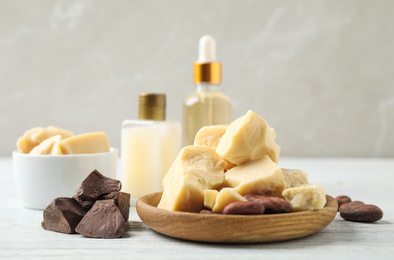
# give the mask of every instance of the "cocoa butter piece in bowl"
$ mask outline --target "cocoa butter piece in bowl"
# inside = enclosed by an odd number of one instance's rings
[[[78,225],[75,230],[76,232],[89,237],[102,238],[119,238],[125,233],[126,229],[126,223],[119,209],[115,204],[115,200],[97,200],[93,206],[83,218]]]
[[[88,200],[96,200],[99,196],[104,194],[108,194],[112,192],[121,190],[121,182],[118,180],[112,179],[102,175],[99,171],[95,170],[89,174],[81,183],[76,190],[77,195],[80,199],[85,201]]]
[[[352,201],[350,197],[345,195],[342,195],[338,196],[335,198],[338,204],[338,210],[339,212],[339,207],[343,204],[348,203]]]
[[[264,214],[265,208],[263,204],[259,202],[253,201],[238,201],[228,204],[223,210],[223,214],[228,215],[255,215]]]
[[[72,198],[67,198],[61,197],[53,200],[50,203],[45,209],[43,213],[43,220],[41,223],[41,225],[44,229],[58,232],[67,233],[76,233],[75,229],[81,220],[87,212],[76,200]]]
[[[340,216],[346,220],[350,221],[359,222],[374,222],[380,220],[383,216],[383,212],[380,208],[375,205],[367,204],[367,205],[360,201],[353,201],[355,202],[351,202],[343,204],[339,207]]]
[[[249,201],[252,201],[259,202],[263,204],[265,208],[265,210],[264,214],[270,214],[287,213],[291,211],[290,203],[285,200],[281,198],[269,196],[260,195],[256,194],[247,194],[243,197]]]

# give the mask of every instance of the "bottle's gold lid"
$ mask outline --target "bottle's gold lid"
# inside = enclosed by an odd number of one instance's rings
[[[219,84],[221,81],[221,63],[219,62],[211,62],[203,63],[195,62],[194,65],[194,83],[206,82],[215,84]]]
[[[165,94],[142,93],[141,93],[139,96],[139,119],[152,120],[165,120],[166,106],[166,98]]]

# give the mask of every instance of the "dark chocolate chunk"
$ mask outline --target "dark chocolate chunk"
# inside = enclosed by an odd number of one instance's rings
[[[73,197],[81,206],[87,210],[90,210],[94,204],[95,202],[95,200],[82,200],[76,195],[73,196]]]
[[[111,192],[111,193],[99,196],[98,200],[104,200],[113,199],[118,207],[121,213],[125,220],[126,221],[127,221],[129,217],[130,203],[130,195],[129,193],[119,192]]]
[[[104,238],[116,238],[120,237],[125,233],[126,229],[126,223],[119,209],[115,204],[114,200],[97,200],[93,206],[84,217],[80,222],[76,228],[76,232],[89,237]]]
[[[44,229],[58,232],[67,233],[76,233],[75,229],[81,220],[87,212],[76,200],[72,198],[67,198],[62,197],[52,200],[50,203],[45,209],[43,213],[43,220],[41,224]]]
[[[120,191],[121,187],[121,181],[117,180],[106,177],[96,170],[95,170],[87,176],[78,187],[76,190],[77,195],[80,199],[85,201],[88,200],[95,200],[101,195],[110,193],[116,191]]]

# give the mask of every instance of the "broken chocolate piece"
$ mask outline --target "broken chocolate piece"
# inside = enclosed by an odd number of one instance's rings
[[[44,229],[58,232],[67,233],[76,233],[75,229],[81,220],[87,212],[76,200],[72,198],[67,198],[62,197],[52,200],[50,203],[45,209],[43,213],[43,220],[41,225]]]
[[[113,192],[109,194],[102,195],[97,199],[100,200],[104,200],[113,199],[118,207],[125,221],[127,221],[129,217],[130,203],[130,195],[129,193],[119,192]]]
[[[101,195],[110,193],[116,191],[120,191],[121,187],[121,181],[113,179],[103,176],[99,171],[95,170],[87,176],[78,187],[76,190],[77,195],[80,199],[85,201],[88,200],[95,200]]]
[[[97,200],[93,206],[84,217],[80,222],[76,228],[76,232],[89,237],[104,238],[116,238],[120,237],[125,233],[126,229],[126,223],[123,217],[118,208],[115,204],[115,200]]]
[[[76,195],[73,196],[73,197],[81,206],[87,210],[90,210],[94,204],[95,202],[95,200],[82,200]]]

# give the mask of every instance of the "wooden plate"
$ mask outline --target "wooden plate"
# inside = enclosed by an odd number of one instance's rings
[[[156,208],[163,193],[159,192],[145,195],[138,200],[136,206],[137,212],[141,220],[150,228],[160,233],[171,237],[194,241],[225,243],[252,243],[282,241],[303,237],[317,232],[323,229],[333,220],[337,212],[337,201],[327,194],[327,202],[324,208],[319,210],[290,213],[265,215],[216,215],[180,212],[175,212]]]

